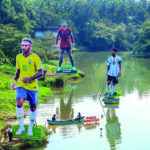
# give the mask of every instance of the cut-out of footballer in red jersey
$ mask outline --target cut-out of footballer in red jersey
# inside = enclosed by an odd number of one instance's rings
[[[59,69],[61,69],[61,67],[63,60],[64,51],[66,50],[68,55],[70,59],[70,61],[72,65],[73,69],[75,69],[74,66],[74,62],[72,57],[72,53],[71,49],[73,45],[74,41],[74,40],[71,29],[67,27],[67,23],[66,22],[62,22],[62,27],[58,29],[57,35],[56,38],[56,46],[58,46],[58,41],[60,37],[60,54],[59,65]],[[71,38],[71,43],[70,41]]]

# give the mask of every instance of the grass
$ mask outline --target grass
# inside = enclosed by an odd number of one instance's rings
[[[78,46],[74,45],[76,46],[72,47],[72,48],[73,51],[85,49],[87,48],[83,46]]]
[[[78,71],[76,74],[62,74],[62,73],[57,75],[57,76],[49,78],[47,78],[42,82],[42,86],[46,87],[61,88],[65,87],[65,86],[67,82],[71,82],[80,80],[85,77],[85,74],[79,70]]]
[[[13,76],[12,75],[8,75],[3,73],[0,73],[0,93],[1,91],[0,98],[0,114],[4,113],[3,116],[5,116],[7,114],[11,115],[11,112],[14,112],[15,102],[15,91],[12,91],[11,89],[11,85],[13,78]]]
[[[39,99],[41,99],[45,97],[46,97],[52,93],[52,90],[51,92],[50,88],[39,86]]]
[[[13,75],[14,75],[14,74],[16,70],[17,69],[13,66],[6,64],[2,64],[4,65],[0,65],[0,72],[1,72],[11,75],[9,74]]]
[[[2,72],[0,72],[0,104],[0,130],[6,126],[8,124],[4,123],[10,119],[15,119],[16,117],[16,101],[15,97],[16,91],[11,90],[11,85],[13,80],[14,74],[13,76],[11,72],[10,74],[3,73],[4,71],[3,69],[7,68],[5,64],[5,67],[0,66],[0,68]],[[41,87],[43,86],[39,84],[39,103],[45,102],[44,101],[44,97],[46,97],[52,93],[51,89],[46,87]],[[26,102],[24,103],[24,107],[29,108],[29,104],[30,103]],[[0,138],[2,135],[0,131],[0,133]],[[10,71],[14,69],[15,67],[12,69],[10,69]],[[14,73],[15,75],[15,70]]]
[[[16,110],[16,102],[15,95],[16,91],[11,90],[11,84],[13,80],[13,76],[11,75],[7,75],[3,73],[0,73],[0,93],[1,91],[0,98],[0,114],[4,114],[3,115],[7,114],[9,116],[14,115],[14,114]],[[39,84],[39,98],[40,102],[44,102],[42,100],[43,97],[47,97],[48,95],[52,93],[52,90],[51,92],[50,88],[45,87],[41,87],[43,86]],[[26,107],[26,104],[25,105]]]
[[[47,63],[43,63],[42,66],[43,64],[43,69],[47,69],[47,72],[56,72],[56,69],[58,65],[59,61],[57,60],[52,60]]]
[[[26,139],[35,140],[41,140],[41,128],[35,127],[34,125],[33,130],[33,136],[29,136],[27,135],[28,131],[28,125],[24,125],[25,129],[25,133],[24,131],[21,135],[16,135],[17,130],[19,129],[19,125],[14,125],[13,127],[12,125],[13,137],[14,138]]]
[[[72,69],[72,66],[68,65],[65,65],[61,66],[61,69]],[[75,68],[77,69],[76,66]],[[57,69],[58,69],[58,68],[57,67]]]
[[[38,127],[34,127],[33,131],[34,133],[33,137],[26,136],[27,134],[27,130],[28,126],[26,124],[25,129],[26,127],[26,132],[19,136],[17,136],[17,139],[13,140],[13,142],[9,143],[11,142],[2,143],[1,147],[4,149],[11,149],[16,150],[27,149],[32,148],[39,147],[47,143],[48,143],[47,137],[52,133],[45,127],[40,125]],[[12,129],[14,134],[12,135],[15,135],[15,133],[18,128],[17,124],[16,126],[13,126]]]
[[[80,50],[78,48],[74,47],[72,49],[73,51],[78,50]]]
[[[74,70],[73,67],[69,65],[63,65],[62,67],[61,65],[61,70],[58,70],[59,67],[56,68],[56,73],[59,74],[63,74],[61,73],[68,74],[76,74],[77,73],[77,69],[76,66]]]
[[[113,95],[114,96],[110,96],[106,97],[111,99],[112,98],[120,97],[122,94],[122,93],[116,90]],[[106,96],[108,92],[106,90],[105,96]]]
[[[56,70],[57,66],[52,65],[48,64],[43,64],[43,69],[47,69],[47,72],[56,72]]]
[[[104,101],[105,104],[119,104],[119,101]]]

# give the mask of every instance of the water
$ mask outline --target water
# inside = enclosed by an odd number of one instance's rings
[[[78,53],[75,57],[77,67],[82,70],[86,72],[87,78],[77,84],[69,84],[69,86],[73,88],[63,93],[55,93],[49,97],[46,103],[39,105],[38,110],[38,115],[37,122],[44,125],[47,123],[46,120],[51,118],[54,113],[57,115],[57,120],[64,120],[73,118],[77,116],[78,112],[85,116],[96,116],[100,118],[100,122],[95,123],[91,124],[78,124],[62,126],[49,126],[49,130],[52,130],[52,135],[49,136],[49,143],[43,147],[38,150],[47,150],[70,150],[90,150],[92,149],[97,150],[101,149],[106,150],[149,150],[150,136],[150,126],[149,128],[150,118],[149,116],[150,112],[150,78],[149,80],[150,72],[150,60],[146,59],[129,58],[125,53],[118,54],[122,56],[122,76],[119,80],[119,83],[117,87],[118,90],[123,93],[120,99],[120,103],[118,108],[114,108],[102,107],[99,100],[99,96],[105,84],[106,76],[105,78],[107,58],[109,55],[109,53]],[[104,117],[101,120],[101,115]],[[99,129],[102,128],[102,131]]]

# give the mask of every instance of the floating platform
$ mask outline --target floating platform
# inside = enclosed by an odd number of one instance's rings
[[[24,125],[25,129],[25,132],[21,132],[23,133],[20,135],[16,135],[17,130],[19,129],[19,125],[14,125],[13,127],[12,125],[13,138],[24,139],[37,140],[41,140],[41,128],[39,128],[35,126],[33,126],[33,136],[29,136],[27,135],[28,131],[28,125]]]
[[[119,99],[117,98],[118,99],[114,98],[110,98],[106,97],[101,100],[106,104],[115,104],[119,103]]]
[[[56,74],[60,73],[71,74],[76,74],[77,72],[77,68],[75,66],[75,69],[72,69],[72,66],[65,65],[67,66],[61,66],[61,70],[58,70],[59,66],[56,70]]]
[[[119,99],[108,98],[104,98],[103,101],[119,101]]]
[[[120,96],[122,95],[119,91],[115,91],[113,95],[114,96],[106,96],[101,100],[106,104],[119,104]],[[107,95],[107,92],[104,94]]]

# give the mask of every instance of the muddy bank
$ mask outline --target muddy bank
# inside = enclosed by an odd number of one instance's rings
[[[41,126],[41,125],[37,127],[41,128],[41,138],[40,140],[36,140],[22,139],[13,138],[11,143],[10,141],[9,143],[8,134],[7,135],[8,127],[10,126],[6,126],[5,128],[3,128],[4,133],[3,131],[4,134],[1,139],[0,148],[0,150],[24,150],[30,148],[34,148],[42,146],[46,144],[47,142],[48,144],[48,137],[51,133],[51,131],[49,131],[47,127],[43,126]]]

